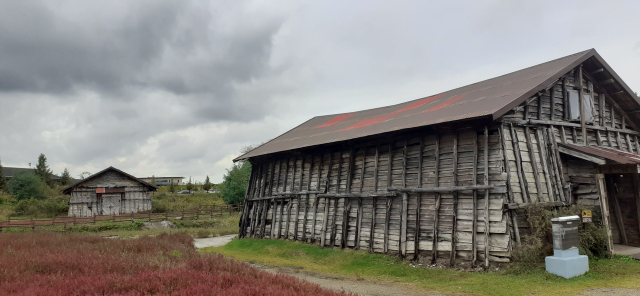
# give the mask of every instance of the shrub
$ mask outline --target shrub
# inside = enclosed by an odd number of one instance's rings
[[[206,230],[201,230],[197,232],[196,237],[201,238],[206,238],[210,236],[211,236],[211,232]]]
[[[207,254],[200,255],[192,244],[192,238],[184,235],[172,235],[162,234],[155,237],[144,237],[133,240],[108,239],[95,236],[72,234],[7,234],[0,234],[0,295],[345,295],[345,293],[322,290],[318,285],[309,283],[288,275],[274,274],[252,268],[248,264],[232,260],[219,255]]]
[[[579,232],[579,244],[580,252],[590,257],[611,258],[611,252],[607,250],[608,241],[606,229],[602,224],[602,213],[600,207],[595,208],[577,205],[573,205],[569,207],[563,207],[557,210],[548,210],[539,205],[527,207],[526,214],[529,230],[526,234],[521,234],[522,246],[515,247],[513,251],[513,260],[519,262],[526,262],[530,263],[539,262],[543,262],[545,257],[551,255],[553,251],[553,245],[551,219],[556,217],[576,215],[580,216],[582,209],[588,209],[592,210],[593,218],[593,223],[589,223],[583,226],[581,222],[578,228]]]
[[[221,192],[225,203],[230,204],[242,204],[244,201],[245,194],[247,190],[251,171],[251,164],[247,162],[239,162],[238,164],[234,164],[232,168],[227,170],[227,174],[225,174]]]
[[[10,194],[14,196],[18,200],[24,200],[33,198],[38,199],[44,199],[44,191],[46,184],[42,181],[40,177],[32,173],[19,173],[14,176],[8,183],[8,190]]]
[[[67,214],[69,207],[68,205],[69,199],[63,196],[61,197],[42,200],[33,198],[19,201],[15,208],[16,215],[28,216],[37,217],[52,217],[55,215]]]

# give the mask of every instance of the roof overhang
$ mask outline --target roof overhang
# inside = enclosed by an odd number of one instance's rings
[[[82,180],[77,183],[72,185],[68,187],[63,190],[63,194],[70,194],[73,188],[75,188],[79,187],[84,183],[88,181],[96,178],[105,173],[109,171],[114,171],[132,179],[144,185],[152,191],[156,191],[158,188],[155,186],[149,183],[139,179],[125,172],[111,166],[107,168]]]
[[[558,143],[559,152],[601,165],[613,164],[634,165],[640,165],[640,155],[636,154],[603,147],[589,146],[584,146],[562,143]]]

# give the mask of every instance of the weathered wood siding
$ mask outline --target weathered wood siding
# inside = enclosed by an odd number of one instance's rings
[[[81,217],[88,217],[96,215],[102,215],[106,213],[101,200],[101,194],[96,194],[96,188],[124,188],[125,192],[120,194],[120,202],[119,209],[116,215],[127,213],[134,213],[151,209],[151,203],[150,192],[148,188],[137,181],[113,171],[109,171],[91,180],[83,183],[81,187],[74,188],[70,195],[69,211],[67,215],[71,216]]]

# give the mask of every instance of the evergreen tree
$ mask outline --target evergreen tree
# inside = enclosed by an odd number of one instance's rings
[[[157,186],[156,182],[155,175],[152,175],[152,182],[151,182],[153,186]]]
[[[174,183],[172,178],[170,185],[169,186],[169,192],[173,193],[175,192],[175,188]]]
[[[38,158],[38,163],[35,170],[35,174],[41,178],[43,182],[49,186],[53,185],[52,173],[47,164],[47,160],[45,155],[41,153],[39,157]]]
[[[61,185],[66,186],[72,185],[71,184],[71,179],[70,174],[67,168],[66,167],[61,175],[61,180],[60,178]]]
[[[205,183],[204,181],[203,187],[202,185],[203,190],[208,191],[212,188],[212,184],[211,184],[209,176],[206,176]]]
[[[31,173],[19,173],[12,177],[12,178],[8,184],[8,190],[10,194],[14,196],[18,200],[25,200],[33,198],[38,199],[45,199],[44,190],[46,185],[39,176]]]
[[[3,173],[3,168],[0,160],[0,191],[6,191],[7,189],[7,183]]]

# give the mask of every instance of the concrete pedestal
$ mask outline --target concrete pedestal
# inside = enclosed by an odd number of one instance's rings
[[[588,256],[583,255],[579,255],[579,250],[576,248],[565,250],[554,250],[554,256],[549,256],[545,258],[546,268],[547,272],[566,278],[570,278],[584,274],[589,271]]]

